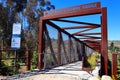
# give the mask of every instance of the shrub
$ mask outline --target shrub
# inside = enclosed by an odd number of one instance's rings
[[[0,69],[0,74],[5,76],[8,75],[13,75],[14,73],[13,74],[13,69],[6,64],[5,63],[3,60],[1,63],[1,67],[2,65],[3,67],[4,68]]]
[[[89,55],[87,60],[93,70],[96,66],[98,57],[99,57],[99,54],[96,52],[92,53],[90,56]]]

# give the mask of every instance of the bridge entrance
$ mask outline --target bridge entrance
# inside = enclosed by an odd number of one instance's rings
[[[38,56],[38,68],[41,69],[45,67],[45,66],[49,68],[49,67],[63,65],[63,64],[67,64],[72,62],[77,61],[82,59],[82,57],[85,57],[95,51],[99,52],[101,55],[101,74],[108,74],[108,52],[107,45],[108,47],[107,32],[107,14],[106,7],[101,7],[100,2],[96,2],[94,3],[86,4],[82,5],[65,8],[56,10],[48,11],[44,12],[44,16],[40,17],[39,34]],[[74,17],[80,18],[83,17],[88,17],[92,20],[91,21],[85,20],[87,21],[82,21],[82,19],[75,19]],[[99,23],[94,22],[90,22],[94,19],[97,20],[93,17],[92,19],[92,16],[97,16],[95,15],[100,16],[96,19],[100,21]],[[47,56],[51,56],[51,58],[49,57]]]

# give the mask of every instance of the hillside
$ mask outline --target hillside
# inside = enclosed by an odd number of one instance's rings
[[[112,40],[108,42],[108,45],[112,44],[110,43],[112,42],[115,44],[113,45],[120,48],[120,40]]]

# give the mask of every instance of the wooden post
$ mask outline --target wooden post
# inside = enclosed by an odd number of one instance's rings
[[[117,80],[117,54],[115,53],[113,54],[112,55],[112,75],[115,79],[116,80]]]
[[[26,50],[26,69],[27,71],[30,70],[30,54],[29,56],[30,52],[31,51]]]

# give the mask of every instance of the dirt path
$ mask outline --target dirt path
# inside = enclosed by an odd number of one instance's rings
[[[87,72],[86,71],[82,71],[82,62],[79,61],[79,62],[72,63],[67,65],[60,66],[49,70],[47,70],[41,73],[42,72],[38,72],[37,74],[24,77],[23,78],[22,76],[16,79],[13,80],[81,80],[83,79],[80,79],[84,77],[88,79],[91,75]],[[21,74],[24,76],[27,74],[28,76],[27,72],[26,74]]]

